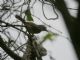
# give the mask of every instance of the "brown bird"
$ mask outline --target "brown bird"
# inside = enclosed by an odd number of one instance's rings
[[[25,22],[24,18],[23,20],[19,15],[14,16],[18,19],[23,23],[24,23],[25,26],[28,32],[32,34],[36,34],[41,32],[42,31],[47,31],[46,27],[43,25],[38,25],[32,22]]]

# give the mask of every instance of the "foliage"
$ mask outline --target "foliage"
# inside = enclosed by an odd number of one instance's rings
[[[25,12],[26,20],[29,21],[33,21],[32,15],[31,14],[30,9],[27,9]]]
[[[52,36],[53,38],[53,34],[51,33],[49,33],[45,35],[43,39],[44,40],[53,40]]]

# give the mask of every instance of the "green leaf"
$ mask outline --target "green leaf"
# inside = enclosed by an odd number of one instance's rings
[[[45,42],[47,40],[53,41],[54,39],[57,35],[56,33],[53,34],[52,32],[48,32],[43,38],[43,40],[39,43],[41,44]]]
[[[49,33],[45,35],[43,40],[48,40],[46,39],[53,40],[52,36],[53,38],[53,34],[51,33]]]
[[[27,9],[25,12],[25,14],[27,18],[26,20],[31,21],[33,21],[33,19],[31,15],[30,9]]]

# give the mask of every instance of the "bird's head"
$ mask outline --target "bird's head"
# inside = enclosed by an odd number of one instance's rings
[[[38,25],[38,26],[41,31],[47,31],[46,27],[43,25]]]

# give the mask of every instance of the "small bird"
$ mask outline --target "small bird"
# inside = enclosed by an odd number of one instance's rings
[[[24,23],[25,26],[28,32],[32,34],[37,34],[41,32],[42,31],[47,31],[46,27],[43,25],[38,25],[32,22],[25,22],[25,20],[18,15],[16,15],[14,16],[18,19],[23,23]]]
[[[35,34],[36,33],[40,33],[42,31],[47,31],[46,27],[43,25],[37,25],[34,23],[30,22],[26,22],[26,24],[25,24],[28,31],[29,32]]]

